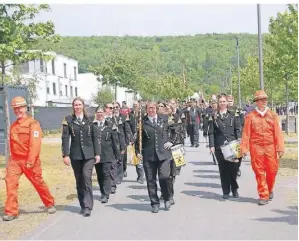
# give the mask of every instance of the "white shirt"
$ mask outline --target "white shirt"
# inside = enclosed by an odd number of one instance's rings
[[[264,111],[260,111],[257,107],[256,110],[262,117],[265,115],[269,108],[267,106]]]
[[[76,114],[76,118],[79,119],[80,118],[82,122],[83,120],[83,116],[85,115],[82,114],[78,116]]]
[[[157,115],[153,117],[148,116],[149,119],[153,124],[153,120],[154,118],[157,124]]]

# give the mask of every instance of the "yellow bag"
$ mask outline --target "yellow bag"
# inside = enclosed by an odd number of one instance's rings
[[[128,145],[127,148],[127,163],[131,164],[135,166],[139,164],[139,160],[137,156],[136,157],[135,149],[134,145]]]

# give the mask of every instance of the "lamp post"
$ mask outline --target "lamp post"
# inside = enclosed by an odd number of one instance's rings
[[[237,54],[238,70],[238,92],[239,106],[241,109],[241,95],[240,80],[240,64],[239,49],[239,44],[238,37],[235,37],[236,39]]]
[[[263,59],[262,42],[261,25],[261,19],[260,4],[257,4],[257,9],[258,27],[258,37],[259,55],[259,71],[260,89],[263,90],[264,90],[263,71]]]

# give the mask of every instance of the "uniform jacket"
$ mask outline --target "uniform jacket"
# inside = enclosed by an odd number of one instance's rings
[[[102,127],[98,125],[98,121],[96,119],[93,124],[94,124],[94,127],[97,131],[98,142],[100,150],[101,155],[101,159],[100,162],[103,163],[112,162],[115,160],[120,160],[120,148],[119,139],[116,126],[113,129],[113,125],[112,123],[105,120],[103,125]]]
[[[203,116],[203,136],[207,136],[208,135],[209,119],[210,117],[213,113],[214,112],[211,106],[210,106],[208,107],[207,107]]]
[[[169,141],[174,145],[183,144],[184,138],[184,128],[183,123],[181,119],[179,114],[175,113],[169,116],[168,116],[169,134]]]
[[[220,149],[220,148],[224,143],[226,141],[230,142],[241,138],[241,127],[239,115],[236,113],[234,114],[228,110],[227,111],[227,112],[222,118],[219,112],[215,113],[215,115],[210,117],[209,120],[209,145],[211,147],[215,147],[215,149]]]
[[[93,122],[94,116],[90,117],[84,116],[81,125],[78,121],[75,115],[69,115],[63,120],[62,143],[62,153],[63,157],[70,156],[70,160],[86,160],[95,158],[96,155],[100,155],[100,152],[97,135],[97,130],[98,129],[94,128]]]
[[[274,145],[277,152],[284,152],[284,144],[283,135],[281,129],[279,125],[279,119],[278,115],[270,110],[267,111],[263,117],[255,110],[250,113],[246,116],[245,123],[242,138],[241,149],[243,153],[247,153],[247,152],[254,147],[263,151],[267,149],[267,146]],[[272,152],[271,155],[275,155]]]
[[[33,165],[39,156],[41,151],[42,131],[39,122],[31,117],[16,120],[11,126],[10,129],[10,149],[12,158],[16,160],[25,160],[29,163]]]
[[[187,111],[186,120],[187,124],[200,124],[201,120],[202,112],[200,108],[196,106],[194,107],[190,107],[190,109],[191,110]]]
[[[164,148],[164,144],[169,141],[169,130],[167,120],[165,120],[165,116],[161,115],[157,115],[157,123],[155,124],[152,123],[147,116],[144,117],[142,123],[142,151],[143,161],[155,161],[158,159],[159,161],[166,160],[171,160],[172,156],[171,151]],[[138,131],[135,147],[136,154],[139,154],[139,133]]]

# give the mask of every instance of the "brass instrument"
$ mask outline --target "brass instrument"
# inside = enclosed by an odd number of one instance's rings
[[[140,105],[139,116],[139,130],[138,128],[139,134],[139,152],[141,156],[142,154],[142,108]],[[141,163],[139,159],[137,157],[138,161],[137,165],[140,165]]]

